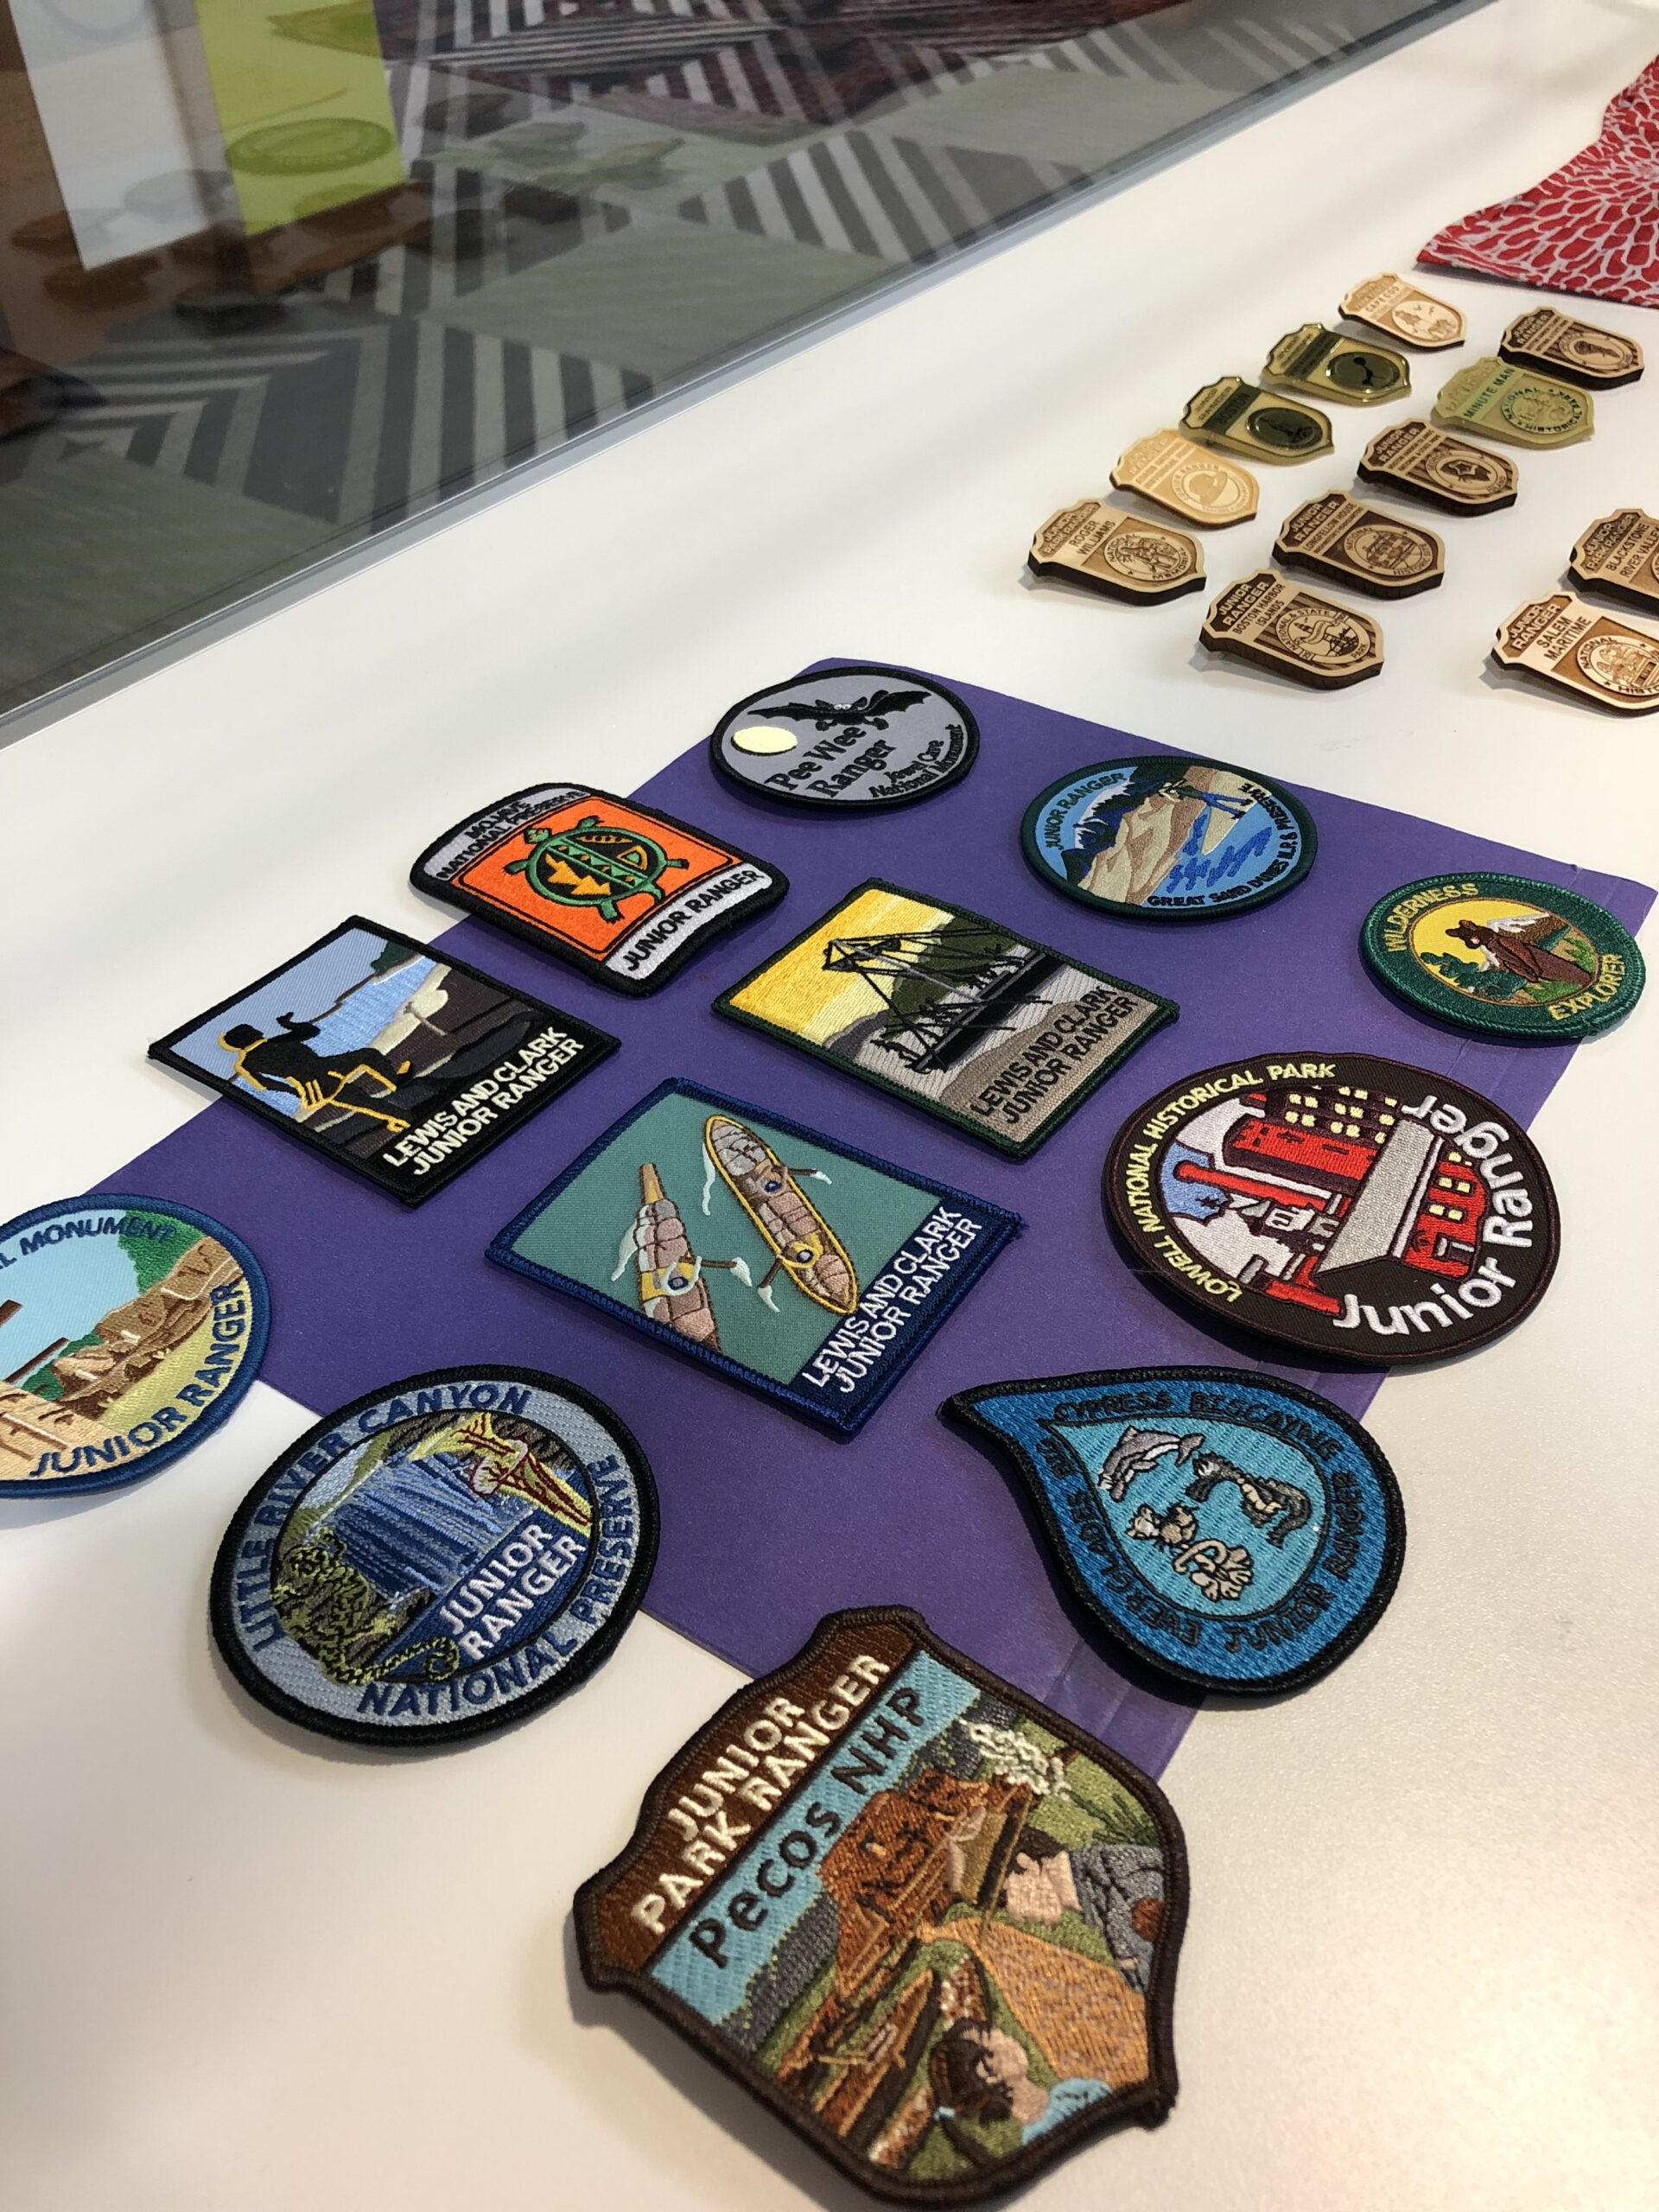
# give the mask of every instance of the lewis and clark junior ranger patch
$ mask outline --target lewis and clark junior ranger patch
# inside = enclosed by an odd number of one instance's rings
[[[255,1379],[266,1342],[270,1307],[264,1277],[252,1253],[225,1226],[173,1200],[103,1193],[51,1203],[0,1226],[0,1339],[8,1355],[0,1363],[0,1496],[61,1496],[119,1487],[146,1477],[200,1441],[226,1418]]]
[[[212,1578],[209,1619],[230,1671],[256,1700],[297,1725],[353,1742],[407,1748],[480,1734],[523,1717],[572,1688],[607,1657],[637,1608],[654,1563],[658,1519],[652,1474],[639,1446],[610,1408],[573,1384],[534,1370],[494,1366],[436,1370],[370,1394],[325,1417],[280,1457],[242,1503],[219,1548]]]
[[[849,893],[833,911],[716,1001],[715,1010],[822,1058],[1016,1157],[1028,1156],[1133,1051],[1177,1015],[1174,1002],[1020,937],[982,916],[873,879]]]
[[[1130,1116],[1115,1141],[1105,1172],[1105,1200],[1135,1267],[1225,1321],[1318,1353],[1377,1366],[1444,1357],[1490,1341],[1522,1320],[1547,1287],[1559,1252],[1557,1209],[1548,1175],[1530,1141],[1491,1102],[1435,1072],[1364,1055],[1297,1056],[1224,1064],[1178,1081]]]
[[[580,1963],[590,1986],[626,1992],[677,2031],[835,2165],[875,2196],[902,2203],[960,2205],[1001,2194],[1116,2126],[1160,2122],[1177,2094],[1172,2022],[1176,1964],[1188,1905],[1185,1844],[1173,1813],[1157,1786],[1102,1745],[939,1641],[913,1611],[885,1607],[831,1614],[794,1661],[738,1693],[651,1785],[630,1845],[577,1891],[575,1913]]]
[[[620,993],[643,995],[658,989],[698,954],[708,938],[763,912],[784,895],[788,882],[779,869],[659,811],[584,785],[548,784],[516,792],[468,817],[426,849],[410,869],[414,887],[481,916]]]
[[[711,759],[721,774],[750,793],[807,809],[855,812],[906,804],[929,797],[962,779],[974,764],[979,741],[976,721],[964,702],[938,684],[905,668],[861,664],[814,670],[747,696],[726,713],[709,741]]]
[[[1022,1223],[1002,1209],[822,1136],[799,1124],[689,1083],[671,1080],[641,1100],[497,1236],[487,1250],[490,1260],[605,1311],[664,1344],[842,1434],[855,1432]]]
[[[1330,1402],[1292,1384],[1248,1370],[1176,1368],[1115,1371],[986,1385],[956,1395],[940,1410],[995,1438],[1020,1472],[1071,1586],[1086,1608],[1137,1656],[1188,1685],[1231,1693],[1284,1692],[1304,1686],[1336,1667],[1369,1632],[1392,1598],[1403,1556],[1405,1521],[1397,1486],[1383,1456],[1361,1427]]]
[[[618,1047],[614,1036],[516,991],[433,948],[353,916],[298,956],[149,1046],[149,1057],[214,1089],[280,1130],[410,1206],[422,1203]]]

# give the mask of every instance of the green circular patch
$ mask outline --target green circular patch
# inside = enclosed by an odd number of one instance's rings
[[[1621,1020],[1639,999],[1646,976],[1642,955],[1627,930],[1603,907],[1572,892],[1539,880],[1494,872],[1474,871],[1410,882],[1387,893],[1369,912],[1361,932],[1362,952],[1375,976],[1395,995],[1443,1021],[1488,1033],[1568,1041],[1600,1033]]]
[[[392,134],[383,126],[357,118],[316,118],[263,126],[247,133],[226,148],[226,159],[232,167],[248,175],[270,176],[308,175],[357,168],[386,155],[395,144]]]

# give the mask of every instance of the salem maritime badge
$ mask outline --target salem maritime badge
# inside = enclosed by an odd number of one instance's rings
[[[1331,1670],[1352,1651],[1384,1611],[1397,1582],[1405,1542],[1400,1491],[1382,1453],[1357,1422],[1315,1394],[1252,1370],[1175,1366],[988,1384],[956,1395],[940,1410],[995,1440],[1019,1469],[1071,1588],[1090,1613],[1138,1656],[1186,1684],[1224,1692],[1281,1692],[1303,1686]]]
[[[1284,789],[1246,771],[1194,756],[1160,753],[1103,761],[1071,772],[1042,791],[1027,809],[1020,835],[1025,857],[1039,879],[1086,905],[1141,919],[1192,920],[1237,912],[1279,897],[1301,880],[1316,857],[1317,833],[1308,811]]]
[[[209,1618],[230,1671],[257,1700],[297,1725],[346,1740],[399,1748],[472,1737],[521,1718],[573,1688],[607,1657],[636,1610],[654,1563],[658,1522],[654,1480],[642,1450],[613,1412],[574,1384],[533,1370],[493,1366],[428,1372],[360,1398],[324,1418],[282,1455],[243,1501],[221,1544],[213,1573]]]
[[[1531,1142],[1497,1105],[1433,1071],[1371,1056],[1307,1054],[1231,1062],[1191,1075],[1147,1102],[1120,1130],[1106,1166],[1105,1201],[1138,1268],[1223,1320],[1300,1348],[1370,1365],[1442,1358],[1490,1341],[1522,1320],[1547,1288],[1558,1254],[1558,1214],[1549,1176]]]
[[[856,812],[904,804],[931,797],[963,778],[973,765],[978,745],[978,727],[966,704],[936,683],[906,669],[872,664],[817,668],[750,696],[726,713],[709,742],[718,771],[751,792],[800,807]]]
[[[102,1193],[52,1203],[0,1227],[0,1324],[6,1356],[0,1363],[0,1496],[61,1496],[119,1487],[146,1477],[200,1442],[226,1419],[254,1381],[266,1343],[270,1306],[264,1279],[254,1255],[224,1225],[172,1200]]]
[[[793,1660],[737,1692],[654,1780],[626,1849],[581,1885],[574,1904],[579,1960],[590,1987],[627,1993],[684,2038],[845,2175],[876,2197],[909,2204],[962,2205],[998,2196],[1116,2127],[1160,2123],[1177,2095],[1172,2008],[1188,1897],[1185,1850],[1175,1815],[1154,1783],[1103,1745],[940,1641],[913,1611],[874,1607],[830,1615]]]
[[[1446,1022],[1497,1035],[1564,1042],[1597,1035],[1622,1020],[1640,997],[1644,983],[1643,959],[1630,933],[1604,907],[1571,891],[1535,880],[1486,871],[1472,871],[1461,876],[1422,879],[1390,891],[1372,908],[1361,930],[1361,949],[1372,974],[1397,997]]]

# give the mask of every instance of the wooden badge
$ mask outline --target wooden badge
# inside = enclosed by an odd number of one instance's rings
[[[1486,356],[1456,372],[1442,388],[1434,403],[1433,420],[1450,428],[1475,429],[1502,441],[1531,448],[1553,448],[1588,438],[1594,432],[1593,404],[1588,392],[1516,365]]]
[[[1330,419],[1319,410],[1230,375],[1201,389],[1186,404],[1180,428],[1205,442],[1278,465],[1307,461],[1334,450]]]
[[[1595,521],[1573,545],[1568,571],[1574,582],[1623,600],[1659,617],[1659,520],[1638,509],[1623,509]]]
[[[1372,439],[1357,468],[1359,477],[1408,493],[1446,512],[1456,514],[1491,513],[1515,504],[1519,469],[1510,458],[1459,439],[1420,419],[1412,419],[1384,428]]]
[[[1156,604],[1202,587],[1205,578],[1202,555],[1196,539],[1160,522],[1147,521],[1100,499],[1087,499],[1056,512],[1043,524],[1032,543],[1027,563],[1033,574],[1080,584],[1101,594],[1139,604]]]
[[[1659,709],[1659,636],[1606,616],[1569,594],[1559,593],[1522,606],[1499,629],[1492,655],[1503,667],[1525,669],[1603,707],[1624,714],[1645,714]]]
[[[1236,656],[1319,689],[1344,688],[1380,672],[1384,651],[1380,626],[1366,614],[1307,592],[1269,569],[1261,569],[1226,588],[1210,607],[1201,628],[1201,640],[1211,650]]]
[[[1347,337],[1319,323],[1307,323],[1287,334],[1274,346],[1262,372],[1268,380],[1346,404],[1365,406],[1406,397],[1410,391],[1409,366],[1404,356],[1384,347]]]
[[[1504,361],[1550,372],[1578,385],[1605,390],[1635,382],[1643,373],[1644,359],[1642,346],[1623,335],[1580,321],[1553,308],[1539,307],[1516,317],[1506,328],[1498,350]]]
[[[1338,492],[1306,502],[1284,521],[1274,543],[1274,556],[1289,565],[1304,567],[1380,598],[1404,598],[1439,586],[1444,578],[1444,544],[1435,533]]]
[[[1171,430],[1163,429],[1135,442],[1120,458],[1109,479],[1116,488],[1131,490],[1190,522],[1209,527],[1227,527],[1252,518],[1257,512],[1259,486],[1250,473]]]
[[[1421,350],[1437,350],[1462,344],[1466,334],[1466,320],[1459,309],[1421,290],[1391,272],[1367,280],[1351,289],[1341,302],[1340,314]]]

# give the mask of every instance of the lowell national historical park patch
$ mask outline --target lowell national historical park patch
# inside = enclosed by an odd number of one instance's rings
[[[410,1205],[420,1204],[618,1047],[615,1037],[507,987],[432,948],[353,916],[302,953],[149,1046],[150,1057],[215,1089],[281,1130]]]
[[[855,812],[903,804],[930,797],[965,776],[976,758],[979,739],[976,720],[963,701],[934,682],[906,669],[874,664],[817,669],[751,695],[728,711],[709,740],[711,759],[723,774],[752,793],[809,809]]]
[[[873,879],[851,892],[832,912],[715,1001],[717,1010],[824,1059],[1019,1158],[1029,1154],[1138,1046],[1176,1016],[1174,1002],[1046,948],[970,911]]]
[[[957,1395],[940,1409],[996,1440],[1019,1470],[1071,1589],[1096,1619],[1139,1656],[1185,1683],[1212,1690],[1260,1693],[1299,1688],[1336,1667],[1369,1632],[1392,1598],[1404,1550],[1404,1520],[1397,1484],[1379,1448],[1346,1414],[1313,1393],[1250,1370],[1177,1367],[1102,1372],[982,1386]]]
[[[1321,1354],[1380,1366],[1471,1351],[1515,1326],[1545,1291],[1558,1255],[1555,1196],[1544,1165],[1525,1134],[1493,1103],[1440,1074],[1390,1060],[1358,1055],[1302,1055],[1228,1063],[1183,1078],[1148,1102],[1120,1130],[1106,1166],[1105,1200],[1136,1267],[1223,1320]]]
[[[1539,880],[1476,870],[1463,877],[1421,879],[1388,893],[1368,914],[1360,934],[1363,954],[1373,974],[1393,993],[1441,1020],[1491,1034],[1568,1041],[1597,1034],[1624,1018],[1641,995],[1646,974],[1641,952],[1630,934],[1605,908],[1570,891]]]
[[[643,1451],[613,1412],[575,1385],[537,1371],[489,1365],[429,1372],[366,1395],[325,1417],[279,1458],[243,1501],[219,1548],[212,1580],[209,1618],[228,1668],[253,1698],[297,1725],[358,1743],[407,1747],[479,1734],[521,1718],[571,1689],[607,1657],[636,1610],[656,1559],[657,1492]]]
[[[664,2019],[841,2170],[880,2198],[957,2205],[999,2195],[1117,2126],[1160,2122],[1177,2094],[1172,2022],[1176,1963],[1188,1905],[1185,1844],[1171,1807],[1154,1783],[1098,1742],[940,1642],[913,1611],[881,1608],[830,1614],[796,1659],[734,1695],[652,1784],[630,1845],[577,1891],[575,1913],[581,1967],[593,1987],[623,1990]]]
[[[410,870],[415,887],[474,912],[621,993],[645,994],[666,984],[716,934],[775,904],[788,887],[782,872],[728,843],[658,811],[582,785],[545,784],[512,794],[468,817],[426,849]]]
[[[264,1274],[251,1252],[225,1226],[171,1199],[100,1193],[52,1203],[0,1228],[0,1496],[59,1496],[121,1486],[147,1476],[193,1446],[226,1418],[255,1378],[266,1342],[270,1306]]]
[[[595,1306],[675,1350],[832,1429],[855,1431],[1022,1223],[1001,1208],[879,1160],[781,1117],[689,1083],[670,1080],[642,1100],[495,1236],[487,1255],[498,1263]]]

